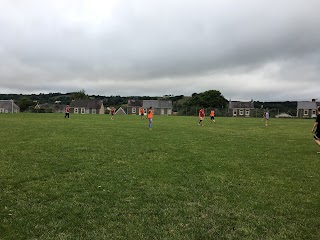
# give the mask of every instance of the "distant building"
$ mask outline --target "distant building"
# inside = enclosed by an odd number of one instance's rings
[[[132,115],[132,114],[134,115],[138,115],[140,114],[139,109],[143,107],[143,100],[128,99],[130,100],[128,100],[127,109],[127,114]]]
[[[153,113],[156,115],[171,115],[172,113],[172,109],[173,105],[171,100],[158,99],[160,100],[128,100],[127,110],[127,114],[141,115],[140,114],[140,109],[143,108],[145,113],[146,113],[151,106],[153,109]]]
[[[88,99],[90,100],[73,100],[70,104],[70,113],[79,114],[104,114],[105,112],[104,106],[102,101],[100,100],[92,100]]]
[[[311,101],[298,101],[297,104],[297,117],[300,118],[315,118],[317,114],[317,107],[319,107],[320,106],[320,102],[316,102],[316,100],[314,99]]]
[[[252,101],[248,102],[236,101],[229,101],[228,112],[228,116],[239,117],[253,117],[254,115],[254,102]]]
[[[172,113],[172,107],[173,109],[172,101],[170,100],[165,100],[159,99],[161,100],[143,100],[143,105],[142,107],[146,110],[150,108],[151,106],[153,109],[153,113],[156,115],[171,115]]]
[[[20,111],[20,107],[15,104],[13,100],[0,100],[0,113],[19,113]]]

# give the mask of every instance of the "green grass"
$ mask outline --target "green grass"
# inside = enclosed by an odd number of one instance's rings
[[[313,142],[311,131],[313,120],[285,119],[270,119],[270,127],[265,127],[261,119],[217,118],[217,124],[210,124],[207,117],[204,128],[197,126],[198,119],[194,117],[155,117],[152,131],[148,130],[147,121],[135,116],[117,116],[113,122],[108,115],[71,115],[71,119],[64,119],[62,114],[0,114],[0,239],[277,239],[320,239],[320,154],[315,153],[320,150]]]

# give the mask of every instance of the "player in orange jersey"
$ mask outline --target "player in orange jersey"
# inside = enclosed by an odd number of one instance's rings
[[[149,124],[150,125],[148,125],[150,130],[151,130],[153,121],[153,111],[151,106],[148,111],[148,115],[147,116]]]
[[[214,120],[215,116],[215,112],[213,108],[210,113],[210,118],[212,123],[213,121],[215,124],[215,118]]]
[[[144,119],[144,115],[145,111],[144,113],[144,108],[140,108],[140,111],[141,119]]]

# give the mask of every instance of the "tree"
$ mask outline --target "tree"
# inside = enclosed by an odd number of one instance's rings
[[[189,106],[194,106],[208,108],[225,108],[228,102],[223,96],[220,91],[216,90],[210,90],[199,94],[195,93],[192,94],[192,98],[186,102],[186,105]]]
[[[74,92],[72,95],[74,100],[78,100],[89,99],[89,97],[85,92],[85,90],[81,89],[83,90],[81,90],[78,92]]]
[[[21,98],[19,102],[16,104],[20,107],[20,111],[22,111],[22,112],[29,109],[29,107],[34,105],[33,101],[30,98],[24,97],[22,98]]]

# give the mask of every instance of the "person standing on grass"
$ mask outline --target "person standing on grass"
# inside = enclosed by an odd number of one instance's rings
[[[269,115],[269,111],[268,110],[265,112],[266,126],[268,126]]]
[[[112,107],[110,112],[111,114],[111,120],[114,120],[115,110],[115,109],[116,108]]]
[[[265,119],[266,113],[264,110],[263,115],[261,121],[263,121]]]
[[[318,111],[316,120],[314,124],[312,130],[313,135],[314,133],[314,141],[319,147],[320,145],[320,107],[318,107],[317,111]],[[320,153],[320,152],[318,152],[316,153]]]
[[[151,131],[153,120],[153,114],[152,107],[150,107],[148,111],[148,115],[147,116],[149,125],[148,126]]]
[[[70,108],[68,104],[65,109],[65,118],[69,117],[67,118],[69,118]]]
[[[215,116],[215,112],[213,108],[210,113],[211,122],[214,122],[215,124],[215,118],[214,120]]]
[[[204,126],[204,123],[203,123],[205,116],[204,108],[201,108],[199,111],[199,121],[198,126]]]
[[[144,108],[140,108],[140,111],[141,119],[144,119]]]

